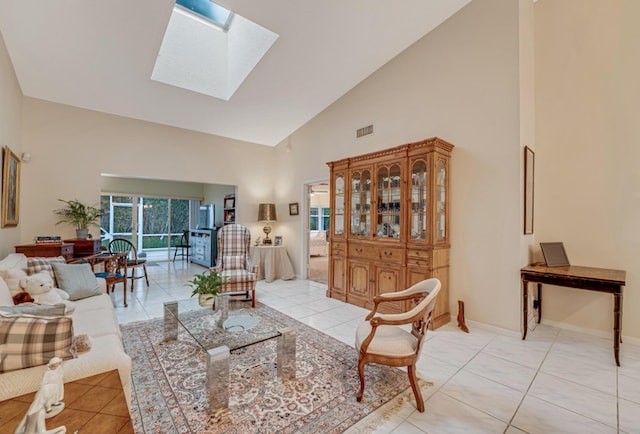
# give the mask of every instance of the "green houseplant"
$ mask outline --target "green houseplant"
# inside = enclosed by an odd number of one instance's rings
[[[206,270],[201,273],[194,275],[192,280],[188,281],[187,286],[189,286],[193,289],[191,297],[198,295],[199,297],[199,302],[202,306],[213,305],[215,301],[215,297],[219,292],[220,287],[224,285],[225,281],[221,275],[216,271],[210,270]]]
[[[69,200],[57,199],[67,205],[65,207],[55,210],[54,213],[60,218],[56,224],[67,223],[74,225],[76,228],[76,234],[78,239],[86,239],[88,235],[88,227],[91,225],[98,225],[98,221],[102,215],[102,210],[94,206],[87,205],[77,200]]]

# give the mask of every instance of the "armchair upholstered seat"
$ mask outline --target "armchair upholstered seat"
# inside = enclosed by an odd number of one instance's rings
[[[255,307],[255,290],[259,266],[252,264],[250,257],[250,232],[245,226],[237,224],[231,225],[227,225],[218,231],[217,239],[218,245],[218,256],[215,267],[211,269],[220,273],[226,283],[221,287],[220,292],[228,293],[234,295],[240,295],[244,294],[249,298],[249,291],[251,295],[252,307]]]
[[[407,366],[409,379],[416,401],[418,410],[424,413],[424,404],[416,377],[415,366],[420,356],[422,343],[428,327],[431,322],[432,314],[441,285],[439,279],[432,278],[420,282],[405,290],[393,293],[387,293],[374,297],[374,307],[356,331],[355,346],[359,354],[358,359],[358,370],[361,387],[357,395],[357,401],[361,402],[364,391],[364,368],[367,363],[376,363],[396,367]],[[419,300],[423,298],[416,306],[406,312],[398,314],[377,314],[378,305],[386,302],[397,301]],[[412,328],[410,332],[399,326],[412,323]]]

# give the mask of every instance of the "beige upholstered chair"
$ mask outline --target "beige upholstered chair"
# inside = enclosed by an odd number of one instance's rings
[[[220,273],[223,278],[228,281],[221,288],[221,292],[229,293],[238,295],[244,293],[248,297],[251,291],[252,307],[255,307],[255,291],[258,267],[252,264],[250,257],[250,232],[245,226],[237,224],[226,225],[218,231],[217,239],[218,243],[218,256],[215,267],[211,269]]]
[[[393,293],[387,293],[374,297],[374,308],[366,318],[364,323],[359,326],[356,332],[355,346],[359,353],[358,364],[358,370],[361,386],[357,396],[358,403],[362,400],[364,389],[364,369],[366,363],[376,363],[396,367],[407,366],[409,379],[416,401],[418,410],[424,413],[424,403],[417,382],[415,365],[420,355],[422,341],[430,323],[437,296],[441,288],[441,283],[438,279],[432,278],[420,282],[405,290]],[[383,302],[417,300],[424,297],[417,305],[405,313],[397,314],[376,314],[379,305]],[[412,324],[411,332],[405,331],[400,325]]]

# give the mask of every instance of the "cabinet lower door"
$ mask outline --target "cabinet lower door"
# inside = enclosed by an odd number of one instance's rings
[[[374,294],[378,295],[386,293],[396,292],[405,289],[404,284],[404,267],[396,265],[381,265],[375,264],[375,287]],[[404,302],[394,302],[390,303],[385,303],[380,306],[379,312],[384,313],[401,313],[405,311]]]
[[[362,307],[370,309],[373,307],[370,279],[370,263],[367,261],[349,260],[348,265],[348,277],[347,302]]]
[[[330,288],[331,293],[330,297],[338,299],[342,301],[346,301],[345,282],[345,277],[346,261],[344,257],[332,257],[331,264],[331,272],[330,281],[332,284]]]

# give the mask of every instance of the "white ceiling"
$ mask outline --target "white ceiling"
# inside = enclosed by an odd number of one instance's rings
[[[279,38],[230,99],[226,101],[154,81],[150,78],[174,2],[170,0],[53,0],[45,1],[1,0],[0,5],[0,28],[24,95],[31,97],[113,114],[271,146],[276,145],[372,73],[472,0],[252,0],[218,0],[219,4],[278,34]]]

